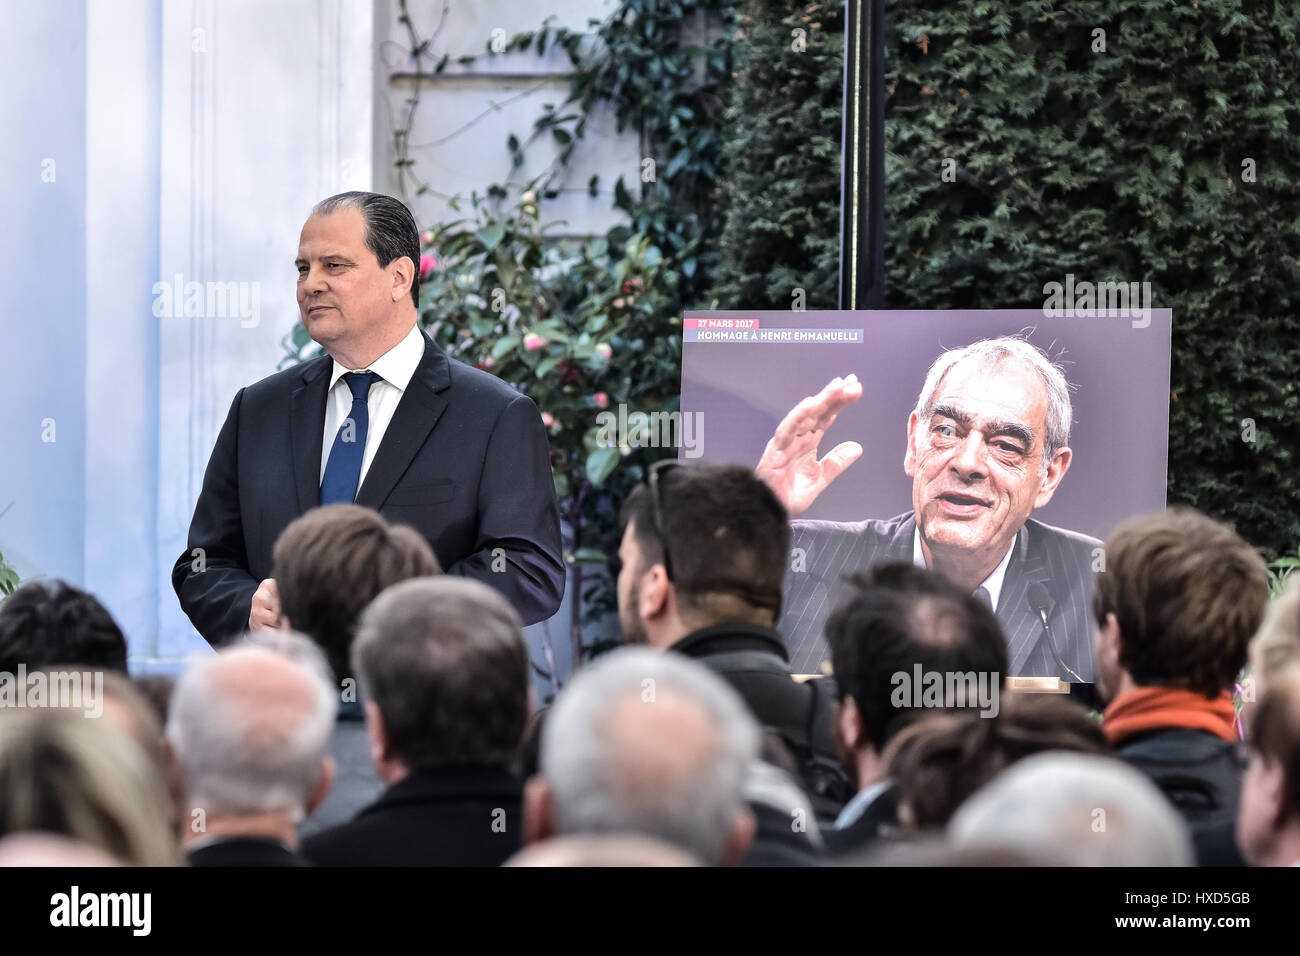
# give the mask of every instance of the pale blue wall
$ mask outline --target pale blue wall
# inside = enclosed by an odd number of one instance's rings
[[[4,3],[4,31],[0,38],[0,256],[4,279],[0,283],[0,512],[0,548],[23,576],[52,575],[80,582],[84,574],[86,397],[85,260],[85,3],[74,0],[49,0],[41,3]],[[54,182],[42,182],[42,161],[54,161]],[[43,420],[53,419],[54,442],[42,441]]]

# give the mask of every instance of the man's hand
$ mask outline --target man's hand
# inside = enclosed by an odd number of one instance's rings
[[[280,605],[276,583],[273,579],[269,578],[262,581],[252,598],[249,620],[249,630],[254,631],[266,628],[274,629],[280,627]]]
[[[817,395],[804,398],[782,420],[756,468],[756,473],[772,490],[793,518],[803,513],[824,489],[864,452],[857,442],[844,442],[836,446],[822,459],[818,460],[818,446],[823,434],[835,422],[838,412],[861,397],[862,385],[852,373],[846,378],[835,378]]]

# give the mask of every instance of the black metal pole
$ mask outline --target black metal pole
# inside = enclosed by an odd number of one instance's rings
[[[843,309],[880,309],[884,307],[883,285],[884,165],[884,0],[845,0],[845,52],[842,137],[842,169],[839,307]]]

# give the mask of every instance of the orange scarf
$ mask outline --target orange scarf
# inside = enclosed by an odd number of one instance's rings
[[[1167,728],[1188,728],[1206,731],[1229,741],[1237,740],[1234,724],[1235,716],[1232,695],[1226,690],[1213,699],[1187,689],[1151,686],[1139,688],[1119,696],[1104,710],[1102,727],[1109,741],[1113,744],[1132,735],[1146,731]]]

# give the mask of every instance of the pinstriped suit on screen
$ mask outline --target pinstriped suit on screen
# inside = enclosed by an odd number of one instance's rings
[[[1041,582],[1054,600],[1047,618],[1062,660],[1088,682],[1095,680],[1093,638],[1095,626],[1091,611],[1093,587],[1093,552],[1102,542],[1088,536],[1058,528],[1030,519],[1018,533],[995,612],[1008,639],[1009,676],[1058,676],[1071,681],[1069,674],[1060,672],[1044,634],[1040,616],[1030,605],[1027,592],[1032,583]],[[849,593],[841,581],[844,575],[890,561],[913,561],[914,513],[909,512],[891,519],[844,522],[799,519],[792,522],[792,549],[802,549],[805,571],[789,570],[786,576],[781,627],[790,651],[793,672],[816,673],[828,655],[822,632],[828,615]]]

